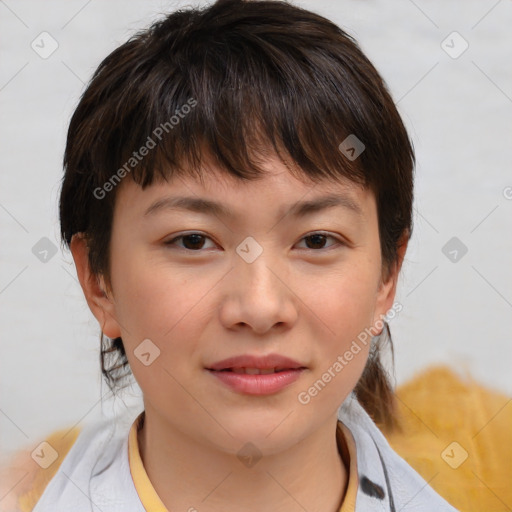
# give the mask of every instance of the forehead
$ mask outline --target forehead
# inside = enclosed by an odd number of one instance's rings
[[[300,217],[331,207],[343,208],[352,215],[361,219],[372,214],[375,204],[373,192],[346,178],[340,176],[338,180],[311,178],[305,175],[293,173],[277,158],[269,158],[262,166],[264,173],[256,179],[242,180],[215,166],[210,164],[201,168],[200,178],[193,173],[186,175],[182,173],[172,176],[166,180],[158,179],[144,189],[130,179],[124,179],[117,191],[116,210],[123,210],[124,214],[148,218],[170,209],[194,211],[229,218],[262,214],[272,210],[279,216],[290,214]]]

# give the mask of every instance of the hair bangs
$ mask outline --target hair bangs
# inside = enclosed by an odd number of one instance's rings
[[[327,63],[325,48],[307,47],[298,49],[266,35],[237,36],[231,40],[229,33],[215,39],[215,35],[200,39],[203,46],[195,39],[192,47],[184,42],[181,48],[173,47],[174,59],[147,60],[145,65],[129,71],[117,102],[123,106],[123,115],[116,115],[121,108],[110,113],[111,122],[101,139],[105,152],[99,160],[108,163],[101,178],[105,181],[118,169],[125,169],[143,189],[158,179],[170,180],[175,174],[183,176],[192,175],[202,179],[204,165],[212,163],[226,174],[245,180],[257,179],[265,173],[262,163],[274,152],[297,179],[308,181],[348,179],[366,187],[373,179],[367,174],[364,159],[371,156],[371,151],[356,164],[336,148],[348,135],[355,132],[366,145],[375,135],[371,121],[355,116],[351,98],[361,96],[360,91],[351,91],[347,77],[333,78],[332,72],[342,75],[347,72],[333,56]],[[185,54],[192,64],[186,67],[179,66],[181,54]],[[346,82],[344,91],[339,87]],[[165,72],[166,80],[160,79]]]

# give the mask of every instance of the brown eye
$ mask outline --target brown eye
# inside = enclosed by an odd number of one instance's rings
[[[325,235],[315,234],[316,235],[311,235],[307,237],[304,239],[311,242],[305,244],[311,249],[319,249],[324,248],[325,243],[327,238]]]
[[[327,249],[336,245],[343,245],[341,241],[334,237],[330,235],[322,233],[314,233],[307,236],[305,236],[302,240],[306,241],[306,249],[318,250]],[[334,240],[336,243],[329,246],[325,245],[328,239]]]
[[[193,235],[187,235],[182,237],[185,248],[194,250],[195,249],[200,249],[203,247],[204,243],[204,236],[196,234],[191,234]]]
[[[177,241],[181,240],[183,245],[178,245],[178,248],[187,250],[192,251],[198,251],[204,248],[205,242],[210,239],[204,235],[200,233],[193,233],[189,234],[181,235],[169,241],[165,242],[165,245],[169,246],[173,246],[177,244]]]

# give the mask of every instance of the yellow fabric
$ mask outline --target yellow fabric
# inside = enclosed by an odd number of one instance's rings
[[[498,512],[512,510],[512,400],[504,394],[487,389],[470,379],[463,379],[446,367],[435,367],[425,371],[410,382],[397,389],[399,415],[402,431],[392,434],[384,433],[393,449],[401,456],[428,482],[434,490],[461,512]]]
[[[58,458],[52,465],[45,469],[38,466],[31,457],[30,452],[20,452],[16,460],[11,467],[14,471],[16,466],[26,468],[22,471],[29,474],[20,482],[20,486],[17,490],[18,494],[18,507],[23,512],[31,512],[50,481],[54,475],[78,436],[80,432],[80,428],[76,427],[69,431],[65,429],[57,431],[51,434],[46,440],[58,453]]]
[[[346,466],[349,466],[348,483],[345,496],[339,512],[354,512],[355,508],[357,491],[359,486],[359,479],[357,467],[356,449],[355,440],[347,427],[342,422],[338,421],[337,437],[337,441],[340,453]]]
[[[393,433],[383,431],[393,449],[400,455],[442,496],[461,512],[494,512],[509,511],[512,506],[512,399],[501,393],[487,389],[471,380],[461,378],[447,367],[436,367],[425,371],[410,382],[399,387],[396,392],[401,431]],[[56,432],[46,439],[59,452],[59,459],[46,470],[37,467],[30,456],[30,451],[20,453],[1,480],[6,489],[1,495],[8,494],[0,503],[0,511],[17,495],[21,512],[30,512],[41,495],[80,432],[76,427],[65,438],[66,429]],[[136,488],[146,509],[156,512],[167,512],[151,485],[143,467],[132,425],[129,440],[130,467]],[[343,431],[350,458],[349,488],[340,512],[353,512],[357,480],[353,439],[347,428],[338,423]],[[466,452],[468,458],[461,462]]]
[[[158,496],[151,483],[143,465],[139,450],[137,436],[137,430],[139,422],[142,417],[142,412],[134,422],[130,430],[128,444],[130,470],[135,487],[141,501],[146,511],[157,512],[169,512]]]
[[[137,430],[142,416],[142,412],[134,422],[130,430],[128,444],[130,470],[135,487],[144,508],[149,512],[169,512],[161,500],[153,487],[145,470],[139,451],[137,435]],[[350,468],[348,485],[345,498],[339,512],[354,512],[358,483],[355,442],[349,430],[340,422],[338,422],[338,428],[336,433],[338,446],[343,460]]]

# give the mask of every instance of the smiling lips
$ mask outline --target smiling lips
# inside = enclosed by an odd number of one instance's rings
[[[245,355],[233,357],[217,362],[206,369],[223,383],[234,390],[241,393],[255,395],[271,394],[279,391],[298,379],[306,367],[289,358],[275,354],[264,356],[257,356]]]

